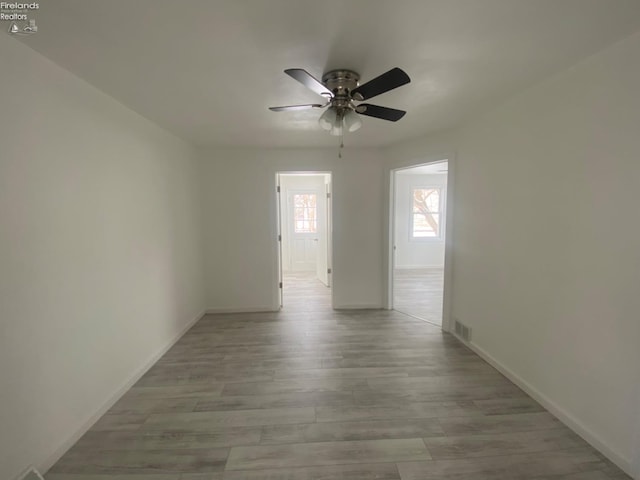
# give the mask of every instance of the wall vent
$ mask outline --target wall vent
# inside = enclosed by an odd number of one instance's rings
[[[44,479],[40,473],[34,468],[30,468],[21,478],[20,476],[20,480],[44,480]]]
[[[457,320],[455,320],[455,331],[456,335],[466,341],[470,341],[472,332],[470,327],[467,326]]]

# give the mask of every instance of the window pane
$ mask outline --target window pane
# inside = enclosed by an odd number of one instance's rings
[[[431,214],[431,218],[428,220],[424,215],[420,214],[414,214],[413,231],[413,237],[423,238],[428,237],[439,237],[439,214]]]
[[[316,208],[316,195],[314,194],[308,194],[310,195],[306,195],[307,199],[307,205],[311,208]]]
[[[440,189],[436,188],[419,188],[413,190],[413,213],[422,213],[431,212],[438,213],[440,209]]]
[[[315,233],[317,230],[316,212],[317,214],[316,201],[317,197],[316,194],[293,194],[294,212],[294,233]]]
[[[412,237],[417,238],[440,237],[440,200],[441,190],[438,188],[417,188],[413,190],[412,207],[413,221]]]

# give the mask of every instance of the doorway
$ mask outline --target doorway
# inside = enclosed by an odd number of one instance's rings
[[[332,280],[331,257],[331,232],[332,228],[331,215],[331,172],[278,172],[276,179],[276,189],[278,196],[279,283],[281,308],[294,305],[297,309],[314,309],[331,308],[331,288]]]
[[[439,326],[443,326],[444,287],[445,283],[445,238],[447,207],[448,160],[439,162],[400,169],[392,171],[392,198],[393,202],[392,217],[391,286],[391,301],[393,309]]]

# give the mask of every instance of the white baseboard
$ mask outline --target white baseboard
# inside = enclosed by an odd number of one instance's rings
[[[77,442],[108,410],[140,379],[171,347],[196,323],[206,314],[202,312],[190,321],[163,347],[146,360],[143,365],[126,380],[95,413],[82,423],[81,427],[69,437],[45,460],[38,463],[38,470],[45,473]]]
[[[17,477],[16,476],[16,480],[44,480],[44,479],[34,466],[30,466],[27,470],[23,472]]]
[[[207,309],[205,313],[208,314],[225,314],[248,313],[271,313],[280,311],[280,308],[276,308],[272,307],[247,307],[229,308]],[[354,305],[340,305],[331,308],[334,310],[380,310],[384,308],[378,304],[356,304]]]
[[[354,304],[352,305],[337,305],[332,308],[335,310],[383,310],[384,308],[379,304]]]
[[[442,269],[444,268],[444,264],[425,265],[421,264],[419,265],[395,265],[395,269],[402,270],[410,270],[431,269],[436,269],[434,268]]]
[[[276,312],[280,309],[273,306],[266,306],[264,307],[241,307],[225,308],[221,308],[207,309],[205,314],[216,314],[249,313],[261,313]]]
[[[595,433],[585,426],[576,418],[540,391],[497,360],[487,352],[476,344],[471,342],[467,342],[458,336],[454,334],[457,339],[467,346],[535,400],[555,416],[563,423],[619,467],[626,473],[634,478],[640,478],[640,477],[633,477],[633,469],[631,461],[609,448]]]

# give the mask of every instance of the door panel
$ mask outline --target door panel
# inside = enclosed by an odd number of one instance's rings
[[[278,298],[280,309],[283,305],[283,256],[282,241],[283,237],[282,220],[282,199],[280,181],[280,175],[276,174],[276,181],[277,217],[277,248],[278,276]]]
[[[316,273],[319,280],[327,286],[329,286],[328,263],[328,210],[329,188],[328,184],[324,184],[324,190],[321,196],[318,200],[318,215],[317,248],[317,252]]]
[[[315,237],[304,237],[294,236],[291,250],[292,270],[297,271],[313,271],[316,266],[317,247],[316,249],[317,242]]]
[[[320,197],[318,190],[293,191],[289,193],[289,216],[291,220],[289,236],[290,240],[290,262],[291,270],[296,271],[316,271],[317,258],[318,228],[318,200]]]

